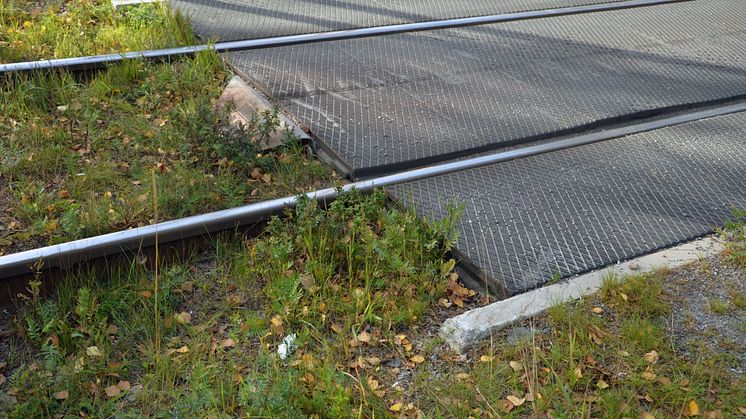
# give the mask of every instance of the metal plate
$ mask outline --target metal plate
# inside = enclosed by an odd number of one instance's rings
[[[177,0],[172,0],[171,4],[190,18],[196,33],[205,38],[214,38],[225,41],[232,40],[287,35],[415,22],[537,10],[584,5],[612,3],[618,0],[394,0]]]
[[[423,216],[440,218],[444,215],[449,201],[464,204],[464,209],[457,249],[472,265],[479,266],[489,281],[495,282],[506,296],[532,289],[553,279],[581,273],[621,261],[709,233],[729,217],[731,206],[746,208],[746,112],[695,122],[595,144],[527,158],[389,188],[389,192],[400,201],[415,208]]]
[[[746,5],[739,0],[713,0],[527,21],[455,30],[448,30],[237,53],[230,60],[323,141],[359,178],[449,159],[465,154],[548,137],[564,132],[583,131],[603,123],[658,112],[660,108],[677,107],[746,94]]]

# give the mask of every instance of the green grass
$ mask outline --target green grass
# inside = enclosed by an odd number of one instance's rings
[[[279,125],[276,111],[268,111],[243,130],[227,129],[226,116],[215,111],[215,103],[227,82],[229,73],[216,53],[206,52],[170,63],[150,64],[137,61],[122,63],[83,78],[66,73],[21,75],[0,81],[0,203],[0,254],[150,224],[155,220],[151,193],[152,171],[156,176],[160,220],[176,218],[235,206],[280,195],[296,194],[331,182],[331,171],[317,161],[306,158],[296,140],[287,135],[285,148],[262,154],[257,145]],[[176,19],[162,8],[128,8],[133,13],[160,13],[141,18],[151,27],[174,31],[163,19]],[[65,4],[66,16],[78,8],[89,13],[111,9],[84,1]],[[97,30],[130,24],[123,16],[112,15],[111,22],[98,21]],[[57,19],[54,13],[42,13],[37,19]],[[14,9],[10,2],[0,7]]]
[[[8,359],[13,371],[3,389],[16,400],[3,406],[11,417],[64,415],[119,416],[255,415],[293,417],[316,414],[323,417],[386,416],[392,395],[382,393],[380,363],[394,358],[405,364],[421,352],[399,333],[418,323],[443,295],[454,262],[442,260],[453,241],[452,228],[456,213],[441,223],[424,224],[412,213],[386,207],[382,191],[366,196],[352,193],[333,203],[327,212],[306,201],[285,219],[273,219],[258,240],[220,239],[210,262],[191,258],[162,268],[158,292],[159,316],[155,314],[154,274],[136,263],[120,269],[103,282],[96,272],[85,271],[66,277],[50,299],[38,296],[39,283],[33,284],[16,323],[15,350]],[[297,336],[291,355],[282,361],[275,352],[278,344],[290,333]],[[107,395],[116,384],[129,390]],[[159,340],[155,328],[156,320],[161,329]]]
[[[721,234],[725,240],[726,251],[725,252],[726,259],[730,262],[742,268],[746,268],[746,210],[732,208],[732,218],[726,222]]]
[[[483,348],[473,355],[474,364],[468,366],[457,362],[447,366],[440,377],[420,376],[416,397],[423,402],[419,406],[426,417],[463,417],[470,416],[533,417],[547,415],[554,417],[643,417],[646,413],[656,417],[678,417],[693,412],[694,403],[703,415],[708,413],[712,417],[738,417],[746,406],[746,381],[725,369],[722,356],[706,347],[689,357],[683,355],[667,336],[665,324],[671,307],[661,289],[668,273],[660,273],[607,281],[599,296],[553,307],[547,315],[533,321],[534,338],[515,344],[499,343]]]
[[[132,51],[194,44],[194,38],[186,20],[179,15],[172,13],[168,7],[158,4],[149,4],[117,10],[113,8],[109,0],[49,0],[45,1],[5,0],[0,3],[0,62],[12,62]]]

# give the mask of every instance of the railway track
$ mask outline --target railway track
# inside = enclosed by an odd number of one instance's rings
[[[617,2],[513,13],[502,14],[391,25],[335,31],[254,39],[250,39],[182,47],[80,57],[0,64],[0,74],[8,74],[48,70],[78,71],[89,70],[124,61],[137,59],[162,61],[184,56],[189,56],[208,50],[220,53],[255,50],[334,41],[374,37],[405,33],[449,29],[509,22],[629,9],[692,1],[695,0],[627,0]]]
[[[155,243],[168,244],[259,223],[294,206],[300,197],[288,196],[253,204],[83,239],[8,255],[0,256],[0,280],[28,275],[40,270],[46,271],[55,268],[65,269],[79,263],[152,247]],[[243,51],[398,34],[402,33],[454,28],[645,7],[674,3],[690,2],[695,0],[630,0],[620,2],[535,11],[392,25],[317,33],[235,41],[176,48],[53,60],[5,64],[0,65],[0,74],[8,75],[36,71],[81,71],[95,69],[126,60],[140,59],[165,60],[209,50],[220,52]],[[472,153],[454,161],[444,162],[350,183],[339,189],[328,188],[306,193],[307,198],[326,205],[340,195],[354,190],[363,191],[427,179],[509,161],[577,147],[710,118],[746,111],[746,101],[739,97],[671,112],[653,113],[644,119],[629,120],[610,126],[600,126],[597,131],[569,135],[495,152]]]

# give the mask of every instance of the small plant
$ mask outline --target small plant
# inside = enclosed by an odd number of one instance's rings
[[[729,308],[728,304],[725,302],[715,298],[713,298],[708,300],[709,309],[713,314],[723,315],[727,313]]]
[[[732,208],[732,218],[726,221],[721,233],[725,240],[726,249],[725,253],[727,260],[736,265],[742,267],[746,267],[746,210]]]

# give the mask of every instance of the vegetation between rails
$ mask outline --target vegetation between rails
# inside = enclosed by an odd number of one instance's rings
[[[314,414],[326,417],[369,416],[389,411],[388,406],[403,397],[401,390],[384,389],[384,380],[390,383],[397,377],[383,376],[382,364],[399,365],[408,372],[425,362],[424,349],[413,344],[404,332],[412,329],[445,293],[454,263],[442,260],[453,239],[453,216],[440,223],[424,224],[413,213],[385,208],[385,194],[376,192],[369,196],[346,195],[324,212],[309,202],[302,203],[289,219],[270,221],[266,234],[254,241],[218,241],[216,254],[207,261],[187,261],[163,270],[156,294],[152,273],[134,264],[103,283],[91,272],[68,277],[49,300],[38,295],[39,284],[33,284],[23,312],[17,317],[7,365],[13,371],[5,384],[6,397],[2,402],[11,417],[85,413],[90,416],[172,416],[221,414],[293,417]],[[285,360],[277,348],[286,343]]]
[[[264,198],[297,193],[331,181],[331,171],[317,161],[306,159],[295,139],[287,135],[284,148],[262,154],[257,145],[273,133],[279,124],[276,112],[270,110],[243,129],[228,128],[227,117],[215,110],[215,103],[227,82],[228,73],[217,54],[206,52],[170,63],[150,64],[138,61],[124,62],[92,75],[76,76],[65,73],[21,75],[0,80],[0,212],[0,254],[87,237],[155,222],[151,194],[154,171],[157,184],[160,219],[176,218],[231,207]],[[25,32],[28,37],[40,24],[56,35],[55,39],[39,38],[33,44],[39,48],[57,51],[69,27],[82,28],[99,38],[100,48],[140,47],[140,38],[101,34],[138,31],[132,19],[147,28],[140,36],[170,44],[176,39],[186,41],[188,30],[164,7],[149,5],[116,12],[102,2],[54,2],[52,7],[34,17],[17,6],[18,2],[3,3],[0,7],[6,23],[22,15],[32,19]],[[5,33],[19,25],[2,26]],[[56,21],[65,28],[48,25]]]
[[[110,0],[4,0],[0,5],[0,62],[13,62],[55,58],[61,58],[189,45],[195,42],[187,21],[178,14],[172,13],[169,7],[157,3],[118,9],[113,8]]]

